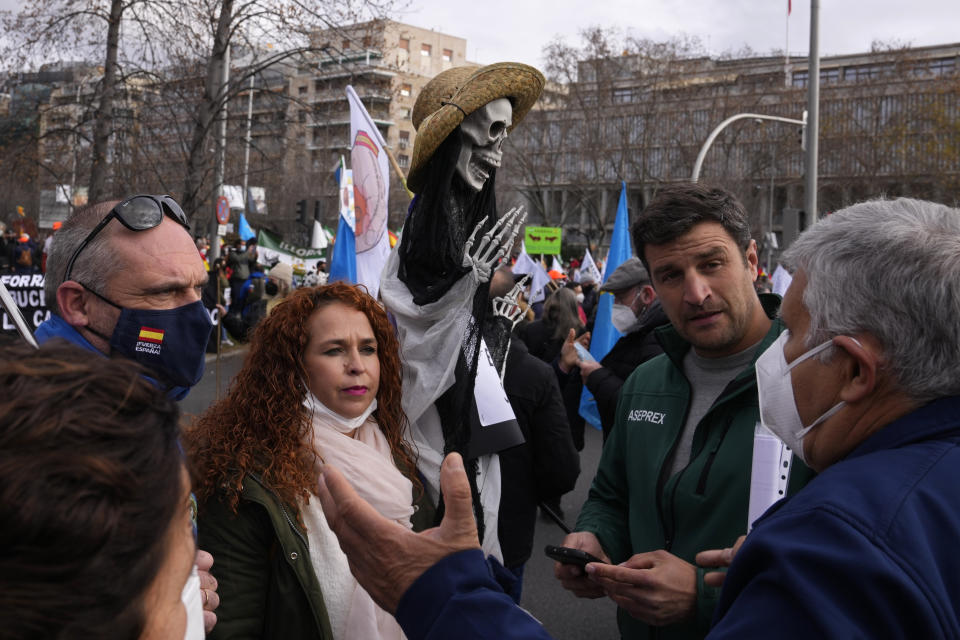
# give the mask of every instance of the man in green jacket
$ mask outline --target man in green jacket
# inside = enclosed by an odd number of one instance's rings
[[[591,563],[585,570],[557,563],[554,571],[565,587],[580,597],[609,597],[617,603],[619,627],[623,638],[698,638],[706,635],[719,591],[703,584],[704,570],[692,564],[698,551],[729,546],[747,530],[754,436],[759,417],[754,361],[784,328],[776,317],[780,298],[766,294],[759,299],[752,285],[758,274],[758,255],[741,202],[722,189],[687,184],[663,189],[632,225],[633,244],[648,270],[671,325],[656,330],[665,353],[639,366],[622,387],[613,434],[605,445],[598,470],[575,528],[562,545],[583,550],[614,564]],[[794,457],[787,465],[790,493],[802,487],[813,473]]]

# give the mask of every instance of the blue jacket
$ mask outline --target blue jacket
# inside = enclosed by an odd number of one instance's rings
[[[460,640],[549,640],[550,636],[536,620],[517,605],[500,587],[480,550],[470,550],[456,553],[443,559],[420,576],[402,596],[395,616],[409,640],[446,640],[452,638]]]
[[[49,318],[38,327],[34,335],[39,345],[55,338],[62,338],[75,345],[104,357],[107,357],[82,336],[73,326],[68,324],[64,319],[52,313]],[[178,401],[184,399],[190,392],[191,387],[173,387],[167,390],[167,395],[171,398]],[[151,378],[147,378],[150,382],[159,387],[159,383]]]
[[[948,397],[932,402],[891,423],[864,441],[848,457],[825,470],[796,496],[778,502],[759,519],[728,572],[709,638],[913,638],[960,638],[960,401],[960,397]]]

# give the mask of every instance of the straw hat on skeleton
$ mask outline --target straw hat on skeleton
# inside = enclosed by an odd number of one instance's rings
[[[506,131],[511,131],[527,113],[539,97],[546,79],[537,69],[521,63],[503,62],[480,67],[454,67],[439,74],[427,83],[419,95],[412,111],[412,121],[417,131],[411,164],[407,180],[408,187],[415,192],[422,190],[426,166],[433,155],[449,134],[459,126],[465,117],[493,100],[507,97],[512,103],[512,124]]]

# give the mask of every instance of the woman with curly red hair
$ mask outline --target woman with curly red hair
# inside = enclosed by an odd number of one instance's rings
[[[360,289],[340,283],[295,291],[256,327],[244,365],[233,382],[229,395],[206,411],[187,435],[198,500],[200,546],[216,556],[221,605],[211,638],[249,638],[402,639],[399,624],[375,604],[350,573],[348,563],[326,521],[316,494],[320,470],[325,463],[334,464],[383,515],[410,527],[415,467],[410,451],[402,439],[405,419],[401,406],[401,369],[395,332],[380,304]]]

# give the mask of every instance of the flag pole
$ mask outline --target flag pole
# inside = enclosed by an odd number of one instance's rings
[[[405,177],[399,165],[391,151],[385,146],[383,148],[386,153],[391,165],[397,174],[405,191],[411,200],[414,196],[407,186]]]
[[[792,8],[792,0],[788,0],[787,12],[785,22],[785,61],[784,68],[785,86],[789,87],[791,84],[790,72],[789,67],[790,62],[789,45],[789,19]]]

